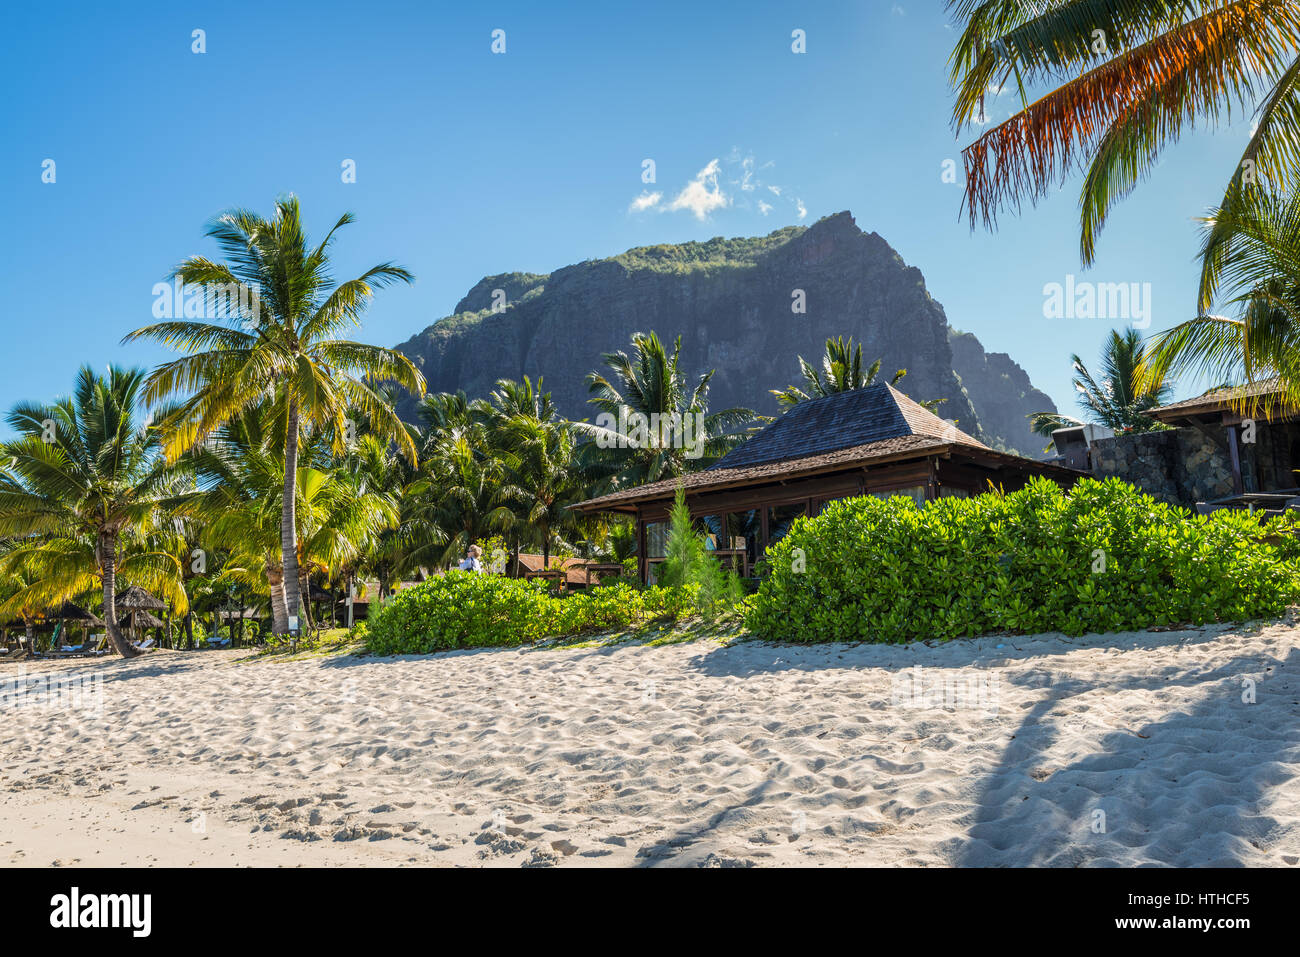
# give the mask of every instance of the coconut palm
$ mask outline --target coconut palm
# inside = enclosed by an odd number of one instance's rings
[[[949,8],[963,29],[950,61],[955,89],[954,123],[958,130],[986,122],[985,97],[1013,84],[1020,96],[1020,110],[986,130],[964,151],[965,205],[972,224],[994,225],[999,211],[1038,201],[1059,186],[1072,170],[1086,170],[1081,192],[1081,257],[1086,264],[1093,262],[1098,235],[1112,206],[1153,171],[1164,149],[1197,123],[1212,125],[1235,109],[1255,113],[1257,123],[1229,182],[1257,182],[1290,189],[1300,173],[1300,5],[1288,0],[1034,0],[949,0]],[[1049,91],[1031,101],[1027,89],[1044,86]]]
[[[388,262],[371,267],[358,277],[332,285],[329,252],[336,231],[354,220],[345,213],[318,246],[308,245],[298,200],[292,196],[277,201],[274,218],[268,220],[248,210],[234,210],[218,216],[206,229],[227,258],[225,263],[194,256],[177,266],[172,275],[188,285],[246,292],[255,309],[227,313],[219,322],[168,320],[133,331],[123,341],[150,339],[188,353],[159,367],[149,378],[147,394],[151,402],[182,394],[186,399],[166,423],[171,431],[167,452],[175,459],[243,410],[272,398],[285,404],[286,420],[280,543],[285,606],[291,615],[300,607],[295,483],[303,428],[330,429],[341,453],[347,413],[359,409],[371,427],[396,443],[413,461],[417,450],[394,410],[375,389],[377,380],[393,381],[417,394],[423,393],[423,378],[408,359],[396,351],[334,337],[358,321],[377,288],[413,279],[407,270]]]
[[[1242,390],[1238,404],[1243,413],[1273,403],[1293,405],[1300,401],[1300,193],[1279,194],[1254,186],[1234,186],[1224,204],[1203,220],[1202,270],[1199,315],[1152,338],[1141,376],[1159,377],[1189,374],[1218,382],[1267,383],[1268,389]],[[1218,302],[1232,315],[1217,315],[1207,311]]]
[[[875,383],[883,361],[878,358],[864,370],[862,346],[850,336],[846,342],[842,336],[826,340],[820,371],[800,355],[798,359],[805,385],[803,389],[792,385],[783,390],[770,390],[783,408],[787,409],[801,402],[830,395],[864,388]],[[890,380],[890,385],[896,385],[907,373],[907,369],[898,369]]]
[[[179,561],[169,549],[151,547],[150,538],[164,523],[166,512],[181,492],[179,471],[162,454],[163,437],[158,426],[146,424],[141,415],[145,371],[110,367],[105,377],[84,366],[79,372],[72,396],[48,406],[21,402],[7,415],[8,426],[20,436],[4,444],[0,453],[10,464],[0,476],[0,536],[22,539],[10,558],[29,563],[39,574],[27,593],[44,607],[84,594],[98,582],[102,591],[107,632],[114,649],[126,658],[138,653],[122,635],[117,624],[116,598],[118,574],[169,600],[182,612],[187,605]]]
[[[205,542],[213,549],[225,550],[235,556],[233,568],[249,570],[246,585],[265,584],[269,597],[273,633],[286,633],[288,613],[284,600],[284,570],[279,535],[284,484],[282,432],[276,429],[281,419],[273,416],[269,402],[242,411],[222,425],[188,456],[199,487],[185,498],[181,510],[197,527],[202,528]]]
[[[476,542],[511,528],[516,519],[502,491],[505,467],[491,448],[482,425],[454,429],[426,441],[427,453],[420,477],[407,490],[411,501],[409,520],[415,530],[406,560],[412,565],[446,566]]]
[[[1160,422],[1149,415],[1150,410],[1168,400],[1172,392],[1171,384],[1161,377],[1143,385],[1138,382],[1138,371],[1146,353],[1141,337],[1137,330],[1129,328],[1121,332],[1112,330],[1103,347],[1101,358],[1102,374],[1100,381],[1096,380],[1078,355],[1070,356],[1076,375],[1072,380],[1080,405],[1085,411],[1087,421],[1104,426],[1116,432],[1145,432],[1165,428]],[[1057,413],[1037,412],[1029,416],[1034,433],[1047,436],[1059,428],[1084,424],[1083,420]]]
[[[488,433],[504,468],[502,497],[513,509],[524,538],[533,540],[541,547],[544,567],[548,567],[552,545],[563,540],[579,528],[578,517],[569,507],[587,497],[587,484],[575,458],[576,440],[573,431],[558,418],[550,393],[542,391],[542,379],[535,387],[526,375],[522,382],[501,379],[484,410]]]
[[[390,489],[382,489],[366,482],[343,462],[336,462],[327,468],[300,468],[298,487],[301,498],[300,586],[304,594],[309,594],[309,573],[317,570],[325,581],[338,581],[347,569],[355,568],[380,545],[384,533],[398,528],[400,509],[398,494]]]
[[[590,373],[587,377],[591,403],[599,412],[596,423],[574,422],[569,425],[580,436],[593,440],[580,446],[580,462],[592,476],[601,475],[612,485],[624,486],[656,481],[709,465],[747,437],[740,429],[756,421],[757,413],[747,408],[732,408],[710,413],[708,406],[709,386],[714,370],[703,373],[691,388],[680,366],[681,337],[676,338],[671,356],[655,332],[632,335],[632,355],[619,351],[602,356],[610,374]],[[681,429],[688,419],[695,432],[687,443]]]
[[[0,542],[0,621],[8,622],[17,619],[23,622],[27,651],[34,651],[34,625],[44,609],[36,597],[41,577],[33,567],[33,563],[20,554],[15,556],[16,546],[13,541]]]
[[[391,583],[401,576],[416,569],[410,558],[418,542],[428,539],[415,519],[414,498],[405,493],[419,477],[419,471],[394,451],[393,446],[367,433],[349,450],[345,467],[357,483],[361,493],[382,496],[397,506],[397,521],[395,525],[382,528],[366,549],[352,561],[343,561],[338,571],[348,580],[358,571],[373,575],[378,581],[381,601],[388,595]]]

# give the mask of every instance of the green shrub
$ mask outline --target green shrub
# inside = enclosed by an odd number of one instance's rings
[[[698,605],[698,586],[641,588],[625,581],[557,597],[542,580],[529,581],[487,574],[452,571],[400,592],[385,602],[367,622],[354,625],[354,634],[365,638],[368,650],[377,654],[420,654],[456,648],[519,645],[545,637],[629,629],[648,619],[680,618]]]
[[[384,603],[368,624],[367,647],[377,654],[426,653],[445,649],[517,644],[534,641],[552,632],[558,617],[558,600],[548,595],[543,582],[453,570],[401,591]]]
[[[626,629],[637,623],[644,615],[643,591],[626,583],[620,582],[615,584],[604,585],[570,595],[560,600],[558,623],[560,633],[569,634],[590,630]]]
[[[1003,631],[1084,633],[1277,615],[1300,594],[1296,562],[1300,541],[1280,533],[1290,520],[1264,526],[1245,512],[1221,511],[1204,518],[1158,502],[1120,480],[1082,480],[1067,494],[1049,480],[1037,479],[1015,493],[939,499],[919,508],[911,499],[866,497],[833,502],[818,517],[798,519],[769,553],[770,573],[748,605],[745,624],[758,636],[789,641],[842,640],[891,641],[954,637]]]
[[[644,590],[643,604],[647,618],[678,620],[695,612],[700,606],[700,586],[697,582],[681,586],[669,586],[655,585]]]
[[[658,568],[658,583],[668,588],[687,589],[694,599],[696,611],[709,619],[739,602],[743,596],[743,589],[735,574],[724,568],[719,560],[707,551],[704,536],[695,531],[689,510],[685,502],[684,486],[678,484],[670,516],[670,525],[665,558]]]

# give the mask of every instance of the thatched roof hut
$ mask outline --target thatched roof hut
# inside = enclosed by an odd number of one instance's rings
[[[60,607],[48,611],[44,614],[47,620],[61,620],[81,622],[91,627],[102,627],[106,624],[102,619],[93,613],[71,602],[65,601]]]
[[[122,616],[119,620],[119,628],[163,628],[166,624],[148,611],[140,609],[133,609],[126,615]]]
[[[138,586],[132,585],[116,597],[116,605],[118,609],[129,609],[162,610],[166,608],[166,604]]]

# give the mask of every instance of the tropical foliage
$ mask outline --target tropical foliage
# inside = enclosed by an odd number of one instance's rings
[[[1076,170],[1085,171],[1081,194],[1081,257],[1086,264],[1094,261],[1098,236],[1112,207],[1155,170],[1165,149],[1196,124],[1212,125],[1234,113],[1255,116],[1255,126],[1236,166],[1226,173],[1228,197],[1239,184],[1258,183],[1282,192],[1294,189],[1300,169],[1300,7],[1290,0],[1072,0],[1050,4],[1032,0],[948,0],[961,32],[951,58],[951,78],[956,90],[953,118],[958,131],[988,122],[986,98],[993,92],[1015,92],[1021,107],[1007,119],[992,124],[964,151],[966,205],[972,224],[994,225],[999,212],[1042,200]]]
[[[368,625],[366,647],[376,654],[419,654],[458,648],[517,645],[542,639],[598,631],[620,630],[653,620],[676,619],[697,607],[697,587],[640,589],[625,583],[596,588],[589,592],[559,599],[541,582],[452,570],[399,593],[380,610]]]
[[[1103,346],[1100,381],[1095,378],[1077,354],[1070,356],[1075,373],[1072,382],[1088,422],[1104,426],[1115,432],[1147,432],[1165,427],[1150,415],[1150,410],[1169,400],[1173,388],[1165,375],[1151,376],[1139,384],[1139,370],[1149,353],[1136,329],[1127,329],[1122,332],[1112,330]],[[1046,436],[1063,427],[1081,425],[1086,421],[1057,413],[1039,412],[1029,416],[1035,433]]]
[[[847,341],[842,336],[826,340],[824,353],[819,370],[800,355],[798,361],[804,381],[804,388],[791,385],[782,390],[770,390],[784,409],[807,400],[864,388],[876,383],[883,361],[878,358],[864,370],[862,345],[850,336]],[[889,384],[895,385],[907,374],[906,369],[898,369],[892,377]]]
[[[1118,480],[1082,480],[1068,493],[1043,478],[1017,492],[935,500],[921,509],[908,497],[867,497],[833,502],[816,518],[800,518],[769,554],[771,572],[754,597],[746,625],[759,636],[786,641],[849,640],[892,642],[1010,632],[1060,631],[1071,634],[1278,615],[1300,594],[1294,535],[1279,536],[1280,519],[1268,527],[1244,511],[1219,511],[1205,518],[1159,502]]]
[[[256,305],[224,313],[224,323],[171,319],[135,330],[123,341],[154,340],[187,354],[164,364],[148,377],[147,399],[154,402],[181,394],[185,398],[165,420],[168,454],[174,461],[240,412],[270,400],[285,406],[284,479],[280,533],[284,602],[289,615],[297,615],[300,602],[295,486],[303,429],[330,429],[336,451],[343,451],[349,413],[356,411],[365,416],[372,430],[395,442],[413,462],[415,446],[394,410],[373,386],[375,380],[394,381],[417,393],[423,391],[423,378],[406,357],[396,351],[337,337],[359,321],[376,288],[413,279],[408,271],[387,261],[372,267],[357,277],[334,285],[330,272],[330,248],[336,232],[354,219],[345,213],[317,246],[309,243],[296,197],[279,200],[270,221],[249,210],[234,210],[216,217],[206,231],[226,256],[225,263],[193,256],[174,269],[174,276],[187,286],[248,292],[239,299]]]
[[[1158,381],[1167,376],[1199,377],[1215,383],[1233,382],[1268,387],[1239,390],[1241,411],[1253,414],[1259,405],[1271,403],[1291,406],[1300,401],[1300,193],[1278,194],[1260,188],[1234,187],[1227,201],[1204,220],[1201,280],[1197,316],[1154,337],[1141,371],[1144,380]],[[1233,315],[1219,315],[1208,312],[1218,302]]]
[[[118,628],[116,598],[119,574],[159,592],[184,611],[187,601],[176,551],[167,548],[167,511],[180,489],[178,472],[162,453],[163,432],[142,413],[145,372],[112,367],[102,376],[85,366],[80,372],[72,395],[49,406],[21,403],[10,412],[6,422],[20,437],[4,444],[2,453],[9,465],[0,474],[0,536],[11,540],[1,567],[11,576],[29,576],[29,583],[17,589],[0,610],[27,619],[33,608],[50,608],[100,588],[108,637],[117,653],[130,657],[135,651]]]
[[[603,478],[608,488],[638,485],[676,476],[708,466],[749,436],[743,430],[758,418],[753,410],[742,408],[709,411],[709,385],[714,373],[711,369],[690,386],[681,364],[681,337],[676,338],[670,355],[656,333],[633,335],[631,355],[620,350],[603,356],[609,374],[594,372],[587,377],[591,404],[598,412],[596,423],[574,422],[570,427],[581,437],[590,440],[582,446],[581,464],[590,476]]]

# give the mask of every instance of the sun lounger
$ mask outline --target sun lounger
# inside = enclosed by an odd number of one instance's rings
[[[154,638],[149,638],[145,640],[137,643],[133,646],[138,650],[142,651],[152,649],[156,643]]]

